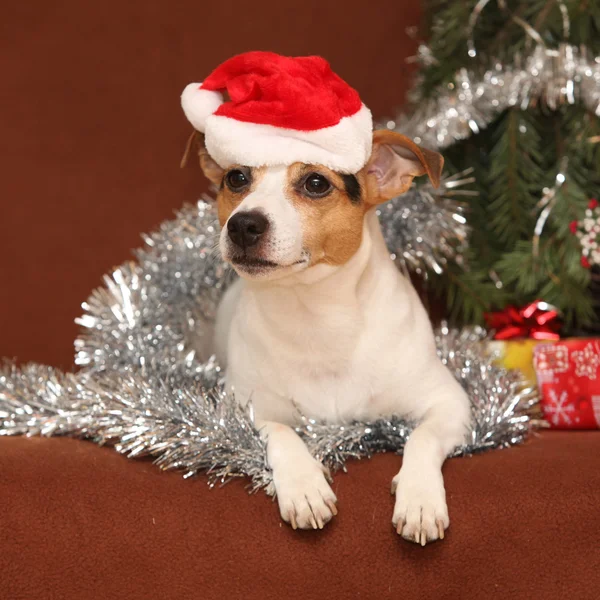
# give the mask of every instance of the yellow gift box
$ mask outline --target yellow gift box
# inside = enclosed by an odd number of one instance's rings
[[[521,339],[523,340],[491,340],[488,344],[489,349],[496,358],[495,362],[499,365],[505,368],[519,370],[523,375],[528,383],[532,385],[537,385],[537,380],[534,365],[534,348],[538,345],[552,343],[547,340]]]

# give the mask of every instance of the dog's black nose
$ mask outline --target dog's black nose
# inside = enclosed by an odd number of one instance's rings
[[[269,224],[268,220],[260,211],[251,211],[247,212],[241,212],[234,215],[228,220],[227,224],[228,234],[233,243],[244,249],[257,244],[261,236],[267,231]]]

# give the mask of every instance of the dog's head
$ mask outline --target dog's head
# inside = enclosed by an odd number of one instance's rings
[[[221,227],[220,247],[223,258],[244,278],[267,280],[279,279],[321,264],[336,266],[344,264],[357,252],[362,240],[364,216],[370,209],[406,191],[415,176],[427,174],[434,185],[438,185],[444,160],[438,153],[421,148],[405,136],[391,131],[374,131],[372,155],[364,168],[354,175],[338,173],[322,165],[297,163],[287,166],[251,167],[236,165],[224,170],[213,160],[204,147],[202,136],[196,136],[201,167],[205,175],[218,189],[218,214]]]

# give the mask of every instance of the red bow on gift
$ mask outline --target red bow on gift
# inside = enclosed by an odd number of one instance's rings
[[[561,326],[559,319],[559,311],[554,307],[543,301],[537,300],[521,308],[509,306],[503,310],[484,315],[489,328],[495,330],[494,339],[501,340],[520,338],[531,338],[541,340],[557,340],[561,336],[557,333]]]

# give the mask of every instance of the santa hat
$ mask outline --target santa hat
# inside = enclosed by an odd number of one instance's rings
[[[358,93],[332,71],[326,60],[316,56],[291,58],[268,52],[255,51],[236,56],[222,63],[201,83],[188,84],[181,97],[183,111],[196,130],[205,134],[205,142],[208,153],[223,169],[235,164],[250,166],[287,165],[297,162],[320,164],[344,173],[355,173],[365,165],[371,153],[372,137],[372,119],[370,111],[361,101]]]

